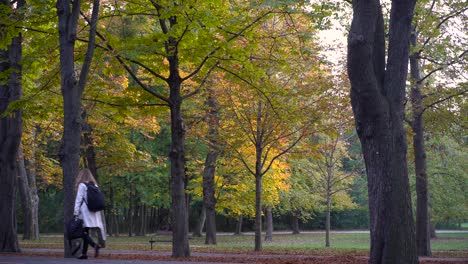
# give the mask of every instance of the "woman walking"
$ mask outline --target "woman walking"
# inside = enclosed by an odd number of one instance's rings
[[[82,255],[77,259],[86,259],[89,257],[87,255],[88,245],[91,245],[95,250],[95,257],[99,257],[99,250],[102,246],[98,243],[95,243],[91,238],[89,234],[90,229],[97,229],[101,239],[104,243],[106,234],[104,226],[103,216],[102,211],[93,212],[88,209],[87,202],[87,184],[93,184],[96,186],[98,186],[97,182],[93,176],[89,169],[82,169],[79,173],[76,179],[75,188],[77,188],[77,195],[75,200],[74,213],[74,217],[77,217],[83,220],[84,232],[83,238],[83,242]]]

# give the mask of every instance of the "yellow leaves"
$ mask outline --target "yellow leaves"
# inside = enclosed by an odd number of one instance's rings
[[[160,131],[160,126],[158,121],[155,116],[146,116],[144,117],[137,118],[131,117],[129,117],[124,120],[124,124],[129,126],[132,127],[140,129],[148,136],[146,137],[152,137],[147,133],[152,133],[156,134]]]

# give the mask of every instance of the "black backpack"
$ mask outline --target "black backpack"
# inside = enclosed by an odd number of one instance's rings
[[[91,182],[92,183],[85,183],[87,187],[87,196],[86,203],[89,210],[89,211],[96,212],[100,211],[105,209],[106,204],[105,203],[105,197],[104,195],[99,188],[95,184]]]

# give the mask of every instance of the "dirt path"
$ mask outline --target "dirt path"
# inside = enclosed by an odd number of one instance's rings
[[[363,256],[353,256],[349,255],[331,256],[295,255],[254,254],[210,253],[193,252],[191,257],[187,259],[182,259],[183,261],[203,263],[215,262],[220,263],[251,263],[274,264],[363,264],[367,264],[367,257]],[[138,260],[171,261],[180,260],[171,258],[171,252],[152,251],[110,250],[102,249],[99,260],[108,259],[133,261]],[[23,249],[23,253],[13,255],[17,256],[42,256],[62,258],[63,254],[63,249],[41,249],[35,248],[33,249]],[[420,258],[420,264],[428,264],[432,263],[437,264],[468,264],[468,258],[425,258]]]

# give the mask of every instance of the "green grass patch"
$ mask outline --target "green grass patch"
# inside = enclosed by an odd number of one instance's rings
[[[325,255],[349,254],[356,255],[365,255],[368,253],[370,240],[369,234],[337,234],[333,233],[330,235],[331,243],[331,248],[325,248],[325,235],[320,233],[292,235],[288,234],[274,235],[272,243],[263,243],[264,252],[272,254],[302,254]],[[221,252],[244,253],[252,253],[254,246],[254,235],[217,235],[217,245],[204,245],[205,237],[192,237],[189,242],[194,252]],[[150,250],[150,245],[149,241],[151,238],[157,241],[153,246],[153,250],[162,251],[170,251],[172,246],[170,235],[154,235],[156,236],[132,237],[125,236],[115,237],[108,237],[107,242],[107,249],[116,250]],[[444,251],[468,253],[468,233],[438,233],[438,237],[432,240],[432,247],[433,251]],[[32,241],[20,241],[21,247],[26,248],[63,248],[63,237],[59,235],[42,235],[40,240]]]

